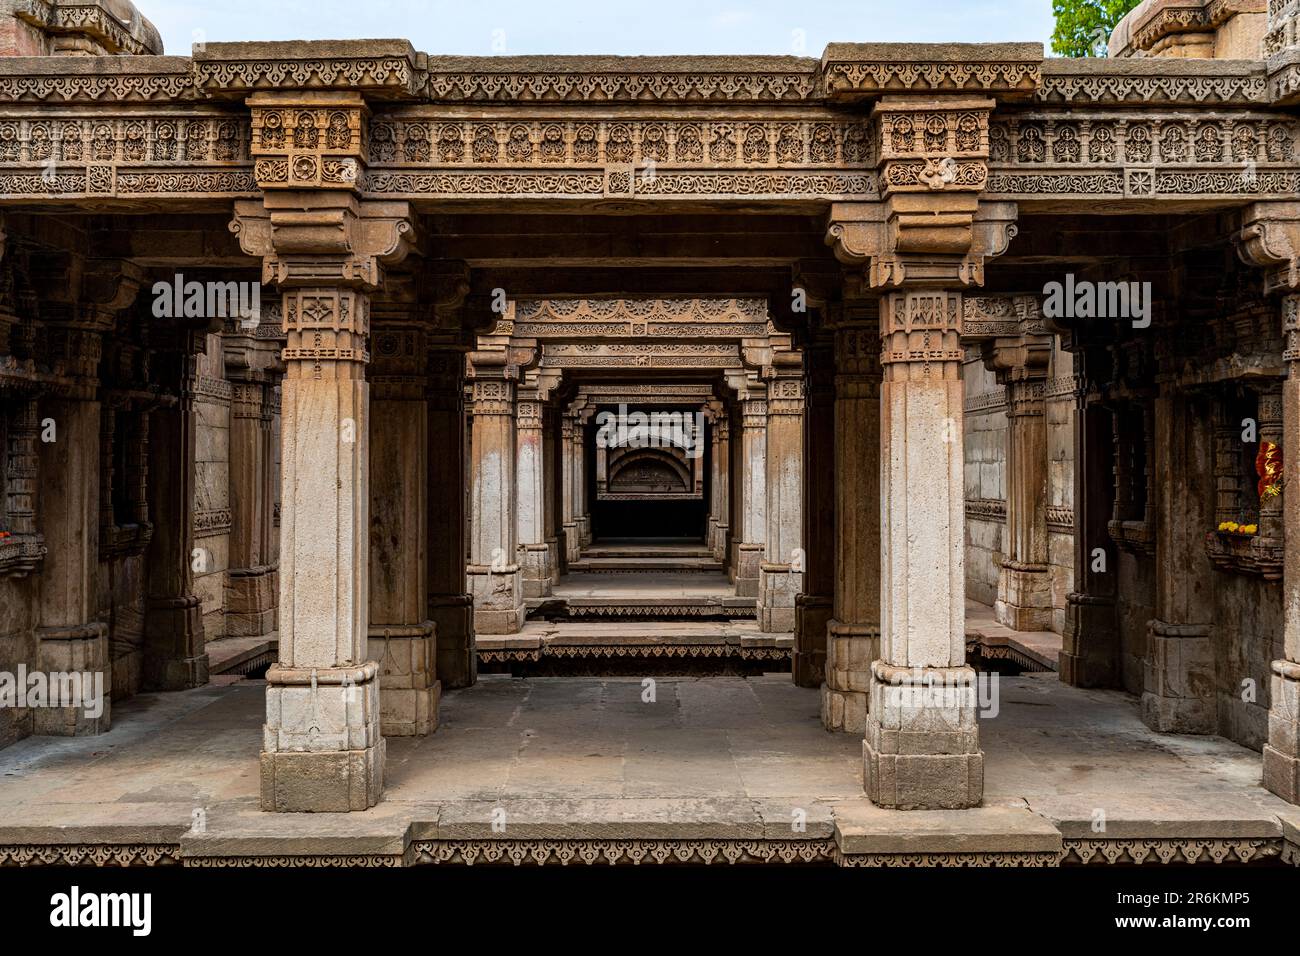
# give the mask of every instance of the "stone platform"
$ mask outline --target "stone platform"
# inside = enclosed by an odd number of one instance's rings
[[[861,795],[861,739],[821,729],[817,691],[794,687],[786,675],[675,680],[482,678],[476,687],[445,694],[440,731],[427,738],[389,738],[385,796],[377,808],[351,814],[271,814],[258,811],[258,758],[266,688],[259,682],[224,677],[219,684],[177,694],[142,694],[115,707],[113,731],[94,739],[28,738],[0,752],[0,863],[178,863],[191,866],[352,865],[399,866],[426,863],[811,863],[831,865],[1031,865],[1193,862],[1300,863],[1300,811],[1260,788],[1260,755],[1222,739],[1153,734],[1139,721],[1137,700],[1120,692],[1076,690],[1042,674],[1000,680],[998,714],[981,721],[987,781],[983,808],[965,811],[888,811],[875,808]]]

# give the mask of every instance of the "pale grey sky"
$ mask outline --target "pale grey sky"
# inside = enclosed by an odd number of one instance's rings
[[[1051,0],[728,0],[362,0],[134,0],[139,8],[161,31],[167,53],[187,55],[195,41],[379,38],[407,38],[420,50],[436,54],[608,54],[631,55],[710,54],[795,54],[819,56],[827,42],[1035,41],[1048,45],[1052,31]]]

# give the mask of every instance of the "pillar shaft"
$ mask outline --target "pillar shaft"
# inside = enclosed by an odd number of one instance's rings
[[[1020,631],[1046,631],[1051,629],[1052,606],[1049,568],[1047,518],[1048,491],[1046,402],[1044,390],[1050,346],[1045,343],[1036,352],[1023,345],[1007,351],[1019,354],[1018,360],[998,376],[1005,384],[1008,399],[1007,428],[1006,500],[1007,516],[1005,550],[999,576],[995,616],[1003,624]]]
[[[805,351],[805,389],[807,409],[803,432],[801,509],[804,533],[803,592],[796,598],[795,641],[792,666],[794,684],[819,689],[824,685],[828,626],[832,616],[835,581],[836,493],[835,487],[834,340],[830,335],[820,334]]]
[[[760,567],[758,611],[761,629],[766,632],[790,633],[794,631],[796,598],[803,590],[803,579],[806,557],[803,546],[802,516],[804,385],[801,367],[782,368],[769,386],[765,463],[766,518],[765,555]]]
[[[730,421],[725,412],[720,414],[713,427],[713,469],[712,473],[713,487],[713,536],[710,543],[714,557],[720,561],[727,561],[729,553],[731,501],[730,496],[731,457],[730,444]]]
[[[1212,594],[1207,589],[1189,584],[1213,576],[1204,548],[1205,529],[1212,525],[1215,497],[1212,464],[1212,430],[1198,424],[1209,419],[1194,403],[1175,393],[1171,383],[1162,383],[1154,408],[1154,473],[1172,478],[1162,482],[1154,502],[1156,545],[1156,614],[1149,624],[1142,699],[1142,716],[1147,725],[1162,732],[1207,734],[1215,730]]]
[[[864,746],[866,791],[876,805],[897,808],[960,808],[978,805],[983,795],[983,763],[975,717],[975,673],[965,662],[964,595],[963,383],[960,377],[962,294],[941,289],[888,293],[882,303],[881,483],[882,545],[881,657],[872,664],[868,721]]]
[[[209,678],[200,598],[194,592],[193,565],[196,438],[198,425],[192,387],[194,379],[194,357],[188,349],[169,356],[179,373],[175,376],[177,403],[154,410],[149,420],[149,443],[150,519],[154,528],[146,554],[147,571],[143,687],[153,690],[180,690],[204,685]]]
[[[1285,549],[1282,592],[1284,623],[1282,647],[1283,657],[1272,664],[1268,740],[1264,747],[1263,783],[1269,790],[1292,803],[1300,804],[1300,548],[1290,546]],[[1300,463],[1300,296],[1290,295],[1283,299],[1283,315],[1287,376],[1282,385],[1283,469],[1294,466],[1288,463]],[[1282,516],[1285,538],[1291,542],[1300,541],[1300,494],[1296,494],[1293,479],[1282,493]]]
[[[1110,412],[1097,402],[1089,401],[1086,387],[1082,383],[1078,386],[1074,425],[1074,512],[1075,516],[1074,591],[1067,596],[1066,621],[1060,665],[1061,680],[1078,687],[1116,687],[1119,682],[1119,632],[1116,619],[1117,553],[1108,529],[1113,510],[1113,465],[1111,447],[1113,429]]]
[[[881,523],[880,500],[881,457],[880,348],[879,330],[861,321],[845,325],[836,332],[835,421],[835,513],[836,517],[834,611],[828,631],[826,675],[822,706],[823,725],[829,730],[865,734],[871,669],[880,652]]]
[[[546,510],[545,453],[543,433],[543,404],[533,396],[516,402],[516,515],[519,555],[524,596],[530,598],[544,597],[551,593],[552,574],[550,549],[546,539],[545,518]]]
[[[380,728],[378,668],[368,654],[369,472],[369,388],[365,375],[369,296],[360,290],[341,285],[285,289],[286,372],[282,403],[281,626],[278,664],[267,673],[267,712],[262,759],[262,807],[267,810],[362,810],[377,803],[382,790],[385,747]]]
[[[766,454],[768,416],[766,398],[748,397],[741,402],[741,493],[740,506],[741,524],[736,563],[736,592],[738,596],[757,597],[759,592],[761,568],[767,531],[767,473]]]
[[[272,463],[269,445],[271,386],[258,375],[235,379],[232,386],[229,475],[231,516],[230,556],[224,600],[225,631],[228,636],[267,635],[276,629],[276,599],[278,595],[278,572],[270,545],[274,496],[269,493]]]
[[[488,364],[484,361],[475,360],[473,391],[471,517],[469,583],[475,606],[474,623],[477,634],[510,634],[521,630],[524,610],[521,570],[517,560],[515,384],[507,375],[508,367],[503,364]]]
[[[430,348],[427,359],[427,439],[428,529],[428,617],[436,626],[436,672],[443,686],[449,689],[471,686],[477,680],[477,655],[474,642],[473,599],[466,591],[466,489],[467,458],[464,398],[464,354],[457,349]]]

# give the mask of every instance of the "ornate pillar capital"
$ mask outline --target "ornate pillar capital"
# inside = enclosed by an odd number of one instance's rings
[[[1300,292],[1300,202],[1259,202],[1245,208],[1242,218],[1242,227],[1236,238],[1236,244],[1239,255],[1246,264],[1265,269],[1265,292]]]

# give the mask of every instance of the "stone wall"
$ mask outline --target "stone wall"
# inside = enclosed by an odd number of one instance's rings
[[[1116,27],[1109,40],[1109,57],[1153,57],[1247,59],[1259,58],[1267,23],[1269,0],[1143,0]]]

